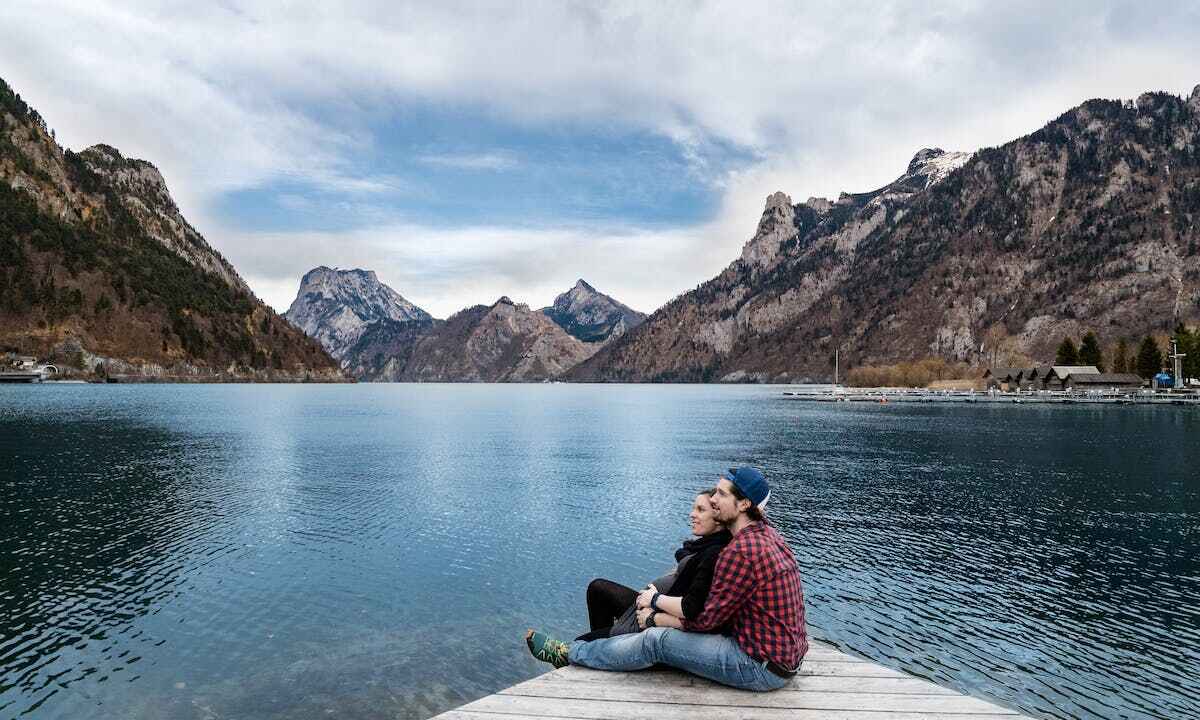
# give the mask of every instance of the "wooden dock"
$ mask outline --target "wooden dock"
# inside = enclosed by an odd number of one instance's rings
[[[812,641],[799,675],[781,690],[767,693],[740,691],[670,669],[626,673],[597,671],[571,666],[545,674],[437,716],[433,720],[607,719],[686,720],[697,718],[720,720],[991,720],[1020,720],[1024,715],[844,653],[831,646]]]

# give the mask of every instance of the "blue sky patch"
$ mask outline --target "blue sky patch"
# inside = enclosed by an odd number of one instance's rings
[[[366,124],[351,135],[368,139],[342,154],[342,170],[333,178],[277,177],[262,186],[228,192],[215,199],[215,211],[226,223],[251,231],[340,231],[389,222],[408,222],[441,227],[484,225],[527,226],[592,223],[650,226],[685,225],[709,221],[716,211],[720,193],[719,182],[731,171],[755,160],[752,151],[710,139],[688,149],[667,138],[630,127],[562,122],[534,127],[498,121],[479,111],[405,107],[378,121]]]

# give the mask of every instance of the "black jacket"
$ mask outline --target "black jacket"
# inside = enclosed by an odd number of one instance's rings
[[[676,554],[678,565],[676,571],[676,576],[668,594],[682,596],[682,611],[686,618],[693,619],[699,616],[703,610],[711,587],[716,562],[720,553],[731,540],[731,535],[728,530],[722,530],[712,535],[687,541]]]

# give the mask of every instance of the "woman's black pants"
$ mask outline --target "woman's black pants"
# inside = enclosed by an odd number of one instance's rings
[[[638,592],[626,586],[604,579],[596,579],[589,584],[586,594],[586,600],[591,631],[576,639],[586,641],[609,637],[609,631],[617,618],[635,603]]]

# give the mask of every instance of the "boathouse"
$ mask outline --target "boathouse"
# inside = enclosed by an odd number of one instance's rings
[[[1139,389],[1144,385],[1141,377],[1135,374],[1127,373],[1088,373],[1074,374],[1067,376],[1066,385],[1067,389],[1090,390],[1120,390]]]
[[[1098,369],[1094,366],[1052,366],[1046,374],[1040,378],[1042,389],[1059,391],[1068,389],[1067,380],[1070,376],[1095,375],[1100,374]]]
[[[1023,371],[1020,384],[1022,389],[1031,390],[1038,390],[1043,389],[1042,380],[1050,373],[1052,366],[1041,365],[1028,368]]]
[[[987,390],[998,390],[1006,392],[1016,390],[1020,384],[1023,368],[990,368],[986,370],[983,376]]]

